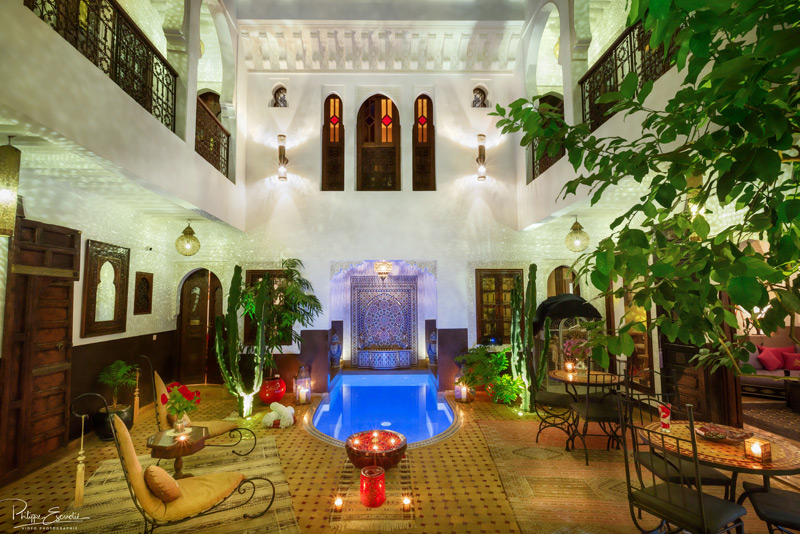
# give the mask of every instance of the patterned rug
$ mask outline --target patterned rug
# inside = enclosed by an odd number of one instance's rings
[[[480,420],[478,424],[488,445],[521,531],[526,534],[628,534],[636,531],[629,514],[622,450],[607,451],[605,437],[587,438],[590,466],[586,467],[583,448],[566,453],[564,446],[565,435],[557,429],[547,429],[541,434],[539,443],[534,442],[539,423],[532,421],[500,421]],[[591,424],[589,433],[600,433]]]
[[[392,531],[413,529],[415,525],[414,499],[411,486],[411,471],[407,455],[401,461],[398,466],[387,471],[385,475],[386,491],[386,502],[378,508],[368,508],[360,502],[360,469],[356,468],[347,458],[344,462],[336,494],[343,499],[343,507],[341,512],[331,511],[330,528],[346,531]],[[412,502],[410,511],[403,512],[402,499],[406,496],[410,497]]]
[[[252,477],[261,476],[270,479],[276,487],[276,498],[270,510],[262,518],[244,519],[243,514],[259,513],[269,501],[271,489],[257,480],[257,493],[246,506],[195,519],[172,526],[159,527],[156,532],[176,534],[188,533],[221,534],[236,532],[240,534],[299,533],[287,482],[282,469],[274,437],[259,438],[259,444],[250,455],[241,457],[231,453],[229,449],[207,448],[194,455],[184,458],[184,471],[196,475],[226,471],[237,471]],[[76,511],[82,516],[91,518],[78,526],[77,532],[100,534],[130,534],[142,532],[144,525],[143,517],[134,506],[118,459],[103,461],[86,484],[83,507],[75,508],[73,503],[65,512]],[[155,464],[156,460],[147,455],[138,457],[143,468]],[[251,493],[243,495],[234,494],[227,503],[234,505],[245,500]],[[171,467],[171,460],[167,460],[164,466],[169,471]]]
[[[745,423],[787,438],[800,442],[800,414],[794,412],[786,405],[784,401],[772,402],[743,402],[743,418]]]

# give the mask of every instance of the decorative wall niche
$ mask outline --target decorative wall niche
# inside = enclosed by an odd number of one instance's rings
[[[136,272],[135,276],[134,293],[134,306],[133,315],[146,315],[152,312],[153,273]]]
[[[384,347],[397,347],[411,350],[412,364],[416,364],[418,353],[417,331],[418,327],[417,298],[417,276],[391,276],[382,281],[378,276],[352,276],[351,281],[351,354],[355,354],[360,349],[374,349]]]
[[[126,328],[128,283],[130,254],[130,249],[97,241],[87,240],[83,289],[82,310],[81,337],[90,337],[125,332]]]

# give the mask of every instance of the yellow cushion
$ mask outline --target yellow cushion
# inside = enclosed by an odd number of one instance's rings
[[[145,481],[147,486],[156,497],[166,503],[172,502],[180,497],[181,493],[180,488],[176,480],[162,468],[155,465],[151,465],[146,468],[144,472]]]
[[[172,425],[169,422],[167,418],[167,409],[165,405],[161,403],[161,398],[162,394],[167,395],[167,390],[165,384],[158,373],[154,371],[154,378],[156,397],[154,404],[155,404],[155,410],[161,431],[170,429]]]
[[[159,511],[159,515],[152,515],[156,519],[168,521],[181,519],[195,515],[211,508],[233,492],[245,477],[243,473],[234,473],[224,472],[185,478],[178,481],[182,495],[176,500],[166,504],[163,512]]]
[[[209,436],[213,438],[220,435],[225,434],[238,427],[238,424],[234,421],[214,420],[216,421],[192,421],[190,426],[203,427],[208,427]]]
[[[129,481],[135,496],[146,513],[154,517],[159,509],[163,510],[165,506],[164,502],[154,496],[147,486],[144,477],[142,467],[138,460],[134,446],[127,428],[120,418],[112,414],[112,418],[115,432],[119,445],[121,458],[129,477]]]

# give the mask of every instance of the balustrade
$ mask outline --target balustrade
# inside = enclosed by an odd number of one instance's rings
[[[197,96],[196,128],[195,139],[195,151],[224,175],[227,177],[230,134],[203,101]]]
[[[61,35],[69,43],[106,74],[121,88],[144,108],[171,130],[175,132],[175,106],[177,73],[115,0],[24,0],[24,5]]]

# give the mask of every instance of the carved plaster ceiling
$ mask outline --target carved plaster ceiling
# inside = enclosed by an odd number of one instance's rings
[[[290,72],[321,71],[399,71],[428,72],[513,72],[516,63],[517,49],[522,31],[522,23],[517,21],[497,22],[464,22],[441,24],[426,24],[418,22],[345,22],[338,24],[299,21],[287,24],[252,21],[241,21],[240,32],[244,48],[246,65],[250,71]]]

